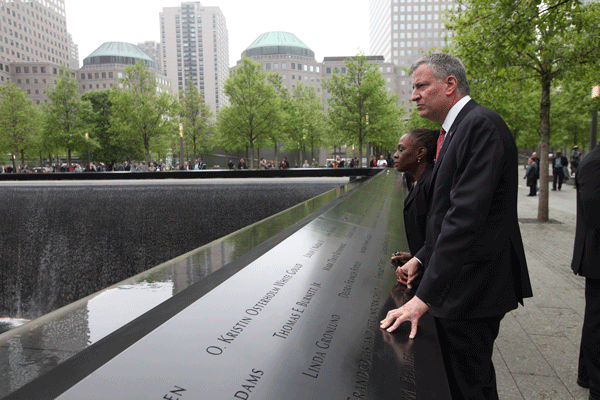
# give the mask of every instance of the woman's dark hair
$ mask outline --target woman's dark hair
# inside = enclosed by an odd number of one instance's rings
[[[420,129],[414,129],[408,132],[409,133],[412,144],[418,147],[425,147],[427,150],[426,160],[429,164],[433,165],[435,161],[435,157],[437,148],[437,142],[439,135],[439,131],[435,130],[419,128]]]

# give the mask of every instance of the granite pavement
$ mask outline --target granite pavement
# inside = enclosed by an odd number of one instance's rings
[[[555,400],[588,399],[590,393],[576,384],[579,349],[584,312],[584,278],[573,274],[570,268],[573,250],[576,224],[576,194],[571,178],[567,184],[563,184],[562,191],[549,191],[549,212],[550,222],[543,223],[537,222],[538,197],[528,197],[528,188],[522,179],[518,194],[518,214],[534,296],[525,300],[525,305],[507,314],[502,322],[493,357],[497,375],[499,398],[505,400],[518,400],[551,399]]]

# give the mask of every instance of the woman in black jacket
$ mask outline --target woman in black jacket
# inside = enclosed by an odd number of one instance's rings
[[[425,243],[426,220],[431,178],[436,151],[439,131],[426,129],[414,129],[402,136],[398,144],[398,149],[394,155],[394,165],[398,171],[411,175],[413,179],[406,179],[409,183],[409,193],[405,199],[403,212],[405,231],[408,243],[409,252],[397,252],[392,255],[392,262],[404,262],[409,260]],[[405,283],[402,279],[399,274],[399,281]]]

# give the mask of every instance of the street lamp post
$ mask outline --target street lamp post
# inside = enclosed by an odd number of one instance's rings
[[[367,132],[365,136],[366,140],[366,157],[365,157],[368,167],[370,160],[370,145],[368,136],[369,116],[367,112],[366,115],[366,122]],[[362,160],[360,160],[360,164],[362,167]]]
[[[183,159],[184,155],[183,138],[183,124],[181,123],[179,124],[180,136],[180,170],[183,170]]]
[[[590,135],[590,150],[596,146],[597,142],[597,116],[598,112],[594,109],[592,112],[591,118]],[[600,96],[600,86],[597,85],[592,88],[592,99]]]
[[[89,141],[89,133],[86,132],[85,135],[86,139],[87,151],[87,167],[89,167],[90,163],[90,158]]]

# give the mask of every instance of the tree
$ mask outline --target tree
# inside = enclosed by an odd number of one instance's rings
[[[105,90],[91,91],[85,93],[82,97],[83,100],[89,101],[94,112],[89,122],[90,124],[89,137],[86,147],[89,146],[93,159],[116,162],[122,160],[130,159],[131,154],[136,151],[131,149],[132,145],[120,140],[117,134],[111,125],[112,107],[112,103],[110,100],[110,89]]]
[[[282,116],[280,110],[281,100],[276,89],[277,77],[262,70],[260,65],[248,58],[243,57],[241,64],[230,74],[224,85],[224,90],[230,101],[230,106],[222,108],[219,113],[217,122],[219,139],[220,144],[228,149],[235,150],[249,149],[251,154],[250,161],[250,168],[254,168],[254,149],[261,140],[279,130]]]
[[[332,95],[328,102],[329,108],[327,115],[331,130],[338,132],[340,139],[345,142],[354,143],[358,142],[360,163],[362,163],[363,149],[363,143],[367,140],[375,144],[394,147],[402,128],[403,122],[401,118],[402,113],[397,104],[397,98],[386,89],[385,82],[378,69],[376,64],[368,62],[367,56],[359,55],[353,59],[347,59],[346,64],[347,72],[342,74],[338,71],[322,84]]]
[[[594,64],[598,71],[598,51],[600,47],[599,23],[600,17],[600,4],[592,3],[582,6],[578,0],[528,0],[517,2],[509,0],[501,0],[490,7],[490,2],[483,0],[469,0],[459,4],[458,12],[450,16],[449,27],[454,30],[453,41],[454,51],[463,61],[473,79],[489,87],[519,79],[536,82],[540,97],[539,115],[540,153],[540,187],[538,220],[547,221],[549,216],[548,201],[548,155],[550,139],[551,90],[553,83],[575,70]]]
[[[152,160],[150,153],[151,140],[177,131],[176,125],[172,119],[176,112],[176,105],[172,96],[159,88],[155,77],[141,59],[137,64],[124,68],[123,78],[119,79],[118,83],[111,91],[109,98],[113,105],[112,110],[111,124],[118,133],[121,141],[137,143],[144,149],[146,162],[149,164]]]
[[[85,133],[89,127],[88,122],[91,118],[92,111],[90,103],[82,100],[77,92],[78,84],[76,77],[72,70],[63,65],[60,70],[58,79],[56,83],[47,93],[49,101],[46,105],[46,120],[45,131],[49,146],[50,147],[67,151],[68,163],[69,171],[71,168],[72,151],[76,150],[84,150],[86,145]]]
[[[187,83],[184,91],[180,92],[179,100],[181,120],[183,124],[184,136],[184,142],[192,147],[192,152],[195,160],[198,153],[203,151],[208,148],[210,134],[213,130],[213,114],[209,105],[205,103],[202,94],[190,79]]]
[[[20,163],[19,156],[19,151],[22,151],[32,140],[35,132],[39,126],[39,111],[28,98],[22,90],[12,83],[6,86],[0,87],[0,149],[9,150],[13,155],[13,172],[18,172]]]
[[[300,164],[304,158],[307,147],[311,149],[311,159],[314,155],[314,147],[319,146],[322,142],[324,112],[323,111],[322,103],[314,87],[305,87],[300,84],[293,89],[293,94],[284,98],[285,110],[285,116],[284,129],[286,133],[286,147],[300,152],[298,159]]]
[[[441,128],[440,124],[420,117],[418,108],[414,106],[409,116],[408,122],[406,126],[406,132],[416,129],[422,128],[427,129],[433,129],[438,130]]]

